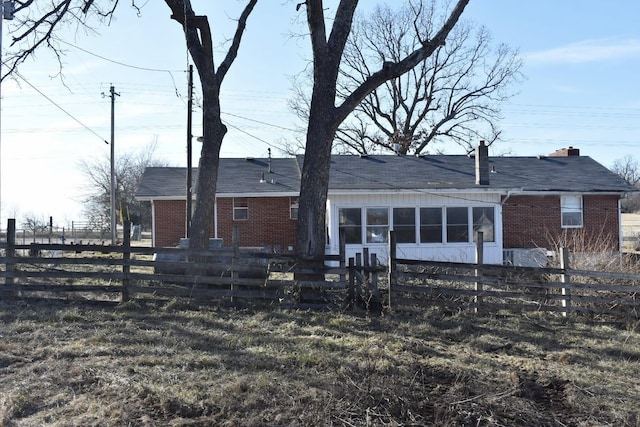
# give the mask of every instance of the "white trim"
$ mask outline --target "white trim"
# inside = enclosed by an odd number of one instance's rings
[[[151,204],[152,226],[152,246],[154,247],[156,246],[155,241],[156,243],[156,216],[155,205],[154,200],[150,200]]]
[[[214,200],[214,238],[218,238],[218,211],[217,196]]]

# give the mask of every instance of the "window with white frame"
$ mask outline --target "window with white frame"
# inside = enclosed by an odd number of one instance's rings
[[[446,236],[446,241],[449,243],[469,242],[469,217],[468,213],[469,209],[466,207],[446,207],[446,220],[447,224],[446,229],[447,231]]]
[[[472,207],[473,221],[473,238],[474,242],[477,240],[476,235],[477,232],[483,232],[483,242],[495,242],[494,221],[494,207]]]
[[[582,196],[570,195],[572,196],[561,196],[561,224],[563,228],[579,228],[583,226],[583,203]]]
[[[233,220],[248,220],[248,198],[244,197],[233,198]]]
[[[366,239],[367,243],[384,243],[388,241],[389,221],[389,212],[388,208],[366,208]]]
[[[341,208],[338,210],[339,222],[339,231],[344,232],[346,244],[362,244],[362,217],[360,208]]]
[[[393,208],[393,227],[396,237],[396,243],[416,243],[416,233],[415,208]]]
[[[441,243],[443,234],[442,208],[420,208],[420,243]]]
[[[299,197],[290,197],[290,219],[298,220],[299,201]]]

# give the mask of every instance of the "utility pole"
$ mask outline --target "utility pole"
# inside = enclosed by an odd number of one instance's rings
[[[120,94],[115,92],[114,86],[112,84],[110,87],[111,111],[111,128],[110,151],[110,207],[111,219],[110,224],[112,245],[116,245],[117,241],[116,218],[116,188],[115,165],[115,128],[114,123],[115,101],[115,96],[120,96]]]
[[[188,102],[187,106],[188,110],[187,123],[187,154],[186,199],[186,238],[190,237],[192,210],[192,199],[193,195],[192,184],[192,128],[193,78],[193,65],[189,65],[188,76]]]
[[[3,26],[2,24],[4,20],[14,20],[14,15],[13,15],[15,6],[14,4],[14,0],[0,0],[0,79],[2,76],[2,66],[1,68],[2,60],[2,40]],[[2,228],[1,216],[2,214],[1,191],[2,182],[1,179],[1,170],[0,173],[0,231]],[[2,111],[1,104],[1,89],[0,92],[0,164],[1,162],[1,115]],[[1,80],[0,82],[0,89],[1,87]]]

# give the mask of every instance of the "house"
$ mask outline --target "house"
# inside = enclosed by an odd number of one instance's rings
[[[524,265],[531,263],[561,242],[587,241],[596,243],[600,249],[619,250],[621,246],[620,200],[635,189],[611,171],[572,147],[557,151],[548,156],[528,157],[489,157],[487,147],[481,142],[473,155],[435,155],[413,156],[381,155],[333,155],[327,205],[327,253],[339,253],[338,236],[341,229],[345,231],[347,256],[351,257],[365,246],[383,262],[387,259],[389,229],[396,231],[398,256],[409,258],[474,262],[476,232],[483,231],[485,263],[513,262]],[[224,246],[231,246],[235,235],[240,246],[267,247],[274,251],[294,251],[300,179],[304,156],[292,158],[244,159],[221,158],[212,237],[222,239]],[[138,200],[151,201],[153,216],[153,245],[174,247],[185,234],[186,216],[186,168],[147,168],[137,193]]]

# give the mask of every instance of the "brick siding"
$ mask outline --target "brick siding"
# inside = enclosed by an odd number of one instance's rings
[[[186,200],[154,200],[155,220],[155,246],[162,247],[169,247],[178,245],[180,238],[185,237],[186,225]]]
[[[581,249],[618,250],[619,244],[618,197],[613,195],[584,195],[583,200],[583,228],[561,228],[560,196],[510,196],[503,207],[503,242],[504,248],[532,248],[539,247],[554,249],[557,244],[562,242],[570,247],[581,245]]]
[[[221,198],[217,199],[218,225],[218,237],[223,238],[223,246],[232,246],[233,230],[236,226],[239,231],[239,245],[245,247],[270,247],[276,251],[287,251],[289,246],[293,247],[295,243],[295,236],[297,221],[290,219],[290,197],[257,197],[248,199],[248,220],[233,220],[233,198]]]
[[[290,219],[290,197],[259,197],[255,198],[248,198],[248,220],[233,221],[233,198],[217,198],[218,237],[223,239],[223,245],[229,247],[233,245],[233,232],[234,226],[238,227],[240,240],[239,245],[245,247],[269,247],[277,251],[287,251],[289,246],[294,247],[297,221]],[[155,238],[155,246],[176,246],[185,234],[185,223],[186,201],[175,201],[155,200],[155,223],[156,227]],[[211,238],[215,236],[215,230],[213,230]]]

